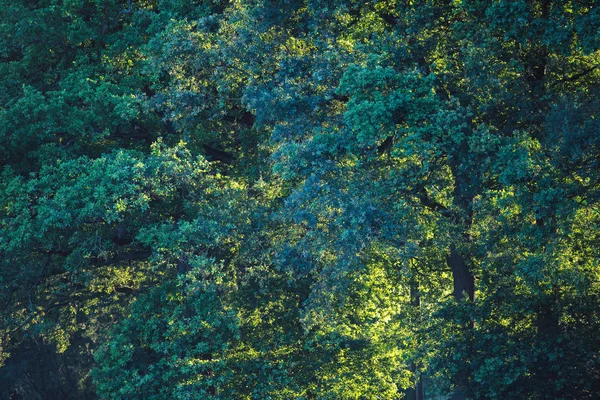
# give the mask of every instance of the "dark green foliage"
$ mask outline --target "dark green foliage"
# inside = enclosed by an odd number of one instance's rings
[[[165,399],[210,398],[222,395],[233,374],[227,363],[227,350],[239,340],[238,322],[234,311],[225,307],[222,300],[225,288],[212,275],[216,268],[210,266],[210,261],[199,259],[190,262],[191,271],[183,275],[175,282],[169,281],[154,289],[146,296],[139,298],[131,308],[131,315],[114,330],[110,341],[96,353],[96,359],[100,366],[93,373],[99,395],[106,398],[153,399]]]
[[[0,398],[210,399],[408,399],[424,398],[483,399],[595,399],[600,391],[600,253],[600,123],[600,11],[596,1],[536,0],[494,1],[188,1],[22,1],[0,3]]]

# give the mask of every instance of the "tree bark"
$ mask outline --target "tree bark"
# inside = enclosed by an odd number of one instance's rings
[[[474,301],[474,277],[469,268],[464,258],[457,250],[453,244],[450,249],[450,253],[447,259],[447,263],[452,272],[454,289],[453,294],[454,298],[458,301],[462,300],[465,294],[468,296],[469,300]]]
[[[405,400],[423,400],[424,398],[422,378],[422,374],[419,373],[414,387],[409,388],[405,390]],[[421,299],[419,291],[419,285],[417,281],[413,280],[410,284],[410,305],[416,308],[420,308],[421,304]],[[411,372],[417,376],[417,365],[413,364],[410,367]]]
[[[462,154],[469,152],[464,142],[455,154],[450,164],[455,180],[455,184],[453,192],[453,205],[456,211],[453,222],[456,226],[458,234],[458,240],[462,240],[464,246],[460,246],[455,242],[451,243],[450,250],[446,260],[448,266],[451,270],[453,281],[453,296],[457,302],[463,301],[466,295],[471,303],[475,298],[475,280],[469,264],[471,260],[465,252],[472,239],[470,232],[473,221],[473,200],[479,186],[479,179],[471,172],[472,166],[467,163],[463,164]],[[463,335],[467,348],[467,353],[464,360],[459,361],[459,370],[454,382],[455,386],[450,400],[462,400],[471,398],[469,383],[471,379],[471,373],[469,363],[471,357],[472,347],[471,339],[474,325],[470,318],[460,329],[459,335]]]
[[[463,300],[466,295],[470,301],[474,301],[474,277],[467,264],[463,255],[458,252],[454,245],[451,245],[450,253],[447,259],[447,263],[452,271],[454,287],[453,295],[457,302]],[[468,399],[470,374],[468,370],[463,370],[458,375],[455,388],[450,400],[463,400]],[[463,334],[469,335],[469,330],[473,329],[473,324],[470,323],[463,327]]]

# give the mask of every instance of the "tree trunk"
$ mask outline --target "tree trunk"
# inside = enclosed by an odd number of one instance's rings
[[[422,373],[418,373],[418,366],[413,363],[410,367],[411,372],[417,377],[415,387],[412,387],[405,390],[405,400],[424,400],[424,395],[422,379]],[[421,304],[421,299],[419,291],[419,283],[415,279],[410,282],[410,305],[416,308],[420,308]]]
[[[472,202],[479,184],[478,178],[472,174],[470,165],[461,164],[462,157],[460,151],[455,157],[451,165],[455,181],[453,201],[454,207],[458,211],[454,218],[454,222],[459,233],[457,240],[462,240],[466,249],[472,240],[470,232],[473,220],[473,211]],[[469,265],[471,258],[464,254],[465,249],[453,242],[450,247],[450,252],[446,260],[448,266],[451,270],[453,281],[453,296],[457,302],[463,301],[466,295],[471,303],[475,297],[475,279]],[[472,347],[471,337],[474,325],[470,318],[460,329],[460,335],[464,336],[467,348],[467,353],[464,360],[459,360],[459,371],[454,380],[455,387],[451,399],[460,400],[471,398],[469,384],[471,377],[469,362],[471,357]],[[468,151],[463,143],[460,150],[464,153]]]
[[[468,296],[469,300],[474,301],[474,277],[469,268],[464,258],[457,250],[453,244],[450,250],[450,254],[447,258],[447,265],[451,268],[454,287],[453,296],[458,301],[462,300],[465,294]]]
[[[453,244],[450,250],[450,254],[447,258],[447,263],[452,271],[454,287],[453,295],[457,302],[463,300],[466,295],[470,301],[474,301],[474,277],[469,268],[465,259],[457,250]],[[463,400],[468,398],[470,374],[469,371],[464,369],[460,372],[455,382],[456,386],[452,395],[451,400]],[[473,329],[473,324],[469,322],[464,328],[464,334],[469,335],[469,330]]]

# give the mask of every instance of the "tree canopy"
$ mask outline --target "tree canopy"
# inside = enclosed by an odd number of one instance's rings
[[[455,399],[597,399],[600,395],[600,3],[594,0],[335,0],[235,0],[231,1],[135,0],[0,0],[0,399]]]

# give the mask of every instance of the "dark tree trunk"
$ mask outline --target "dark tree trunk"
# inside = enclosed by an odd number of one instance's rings
[[[452,172],[455,177],[455,184],[453,192],[453,201],[455,209],[459,212],[452,218],[460,233],[458,239],[463,241],[467,246],[472,240],[470,232],[473,220],[473,210],[472,203],[475,196],[479,181],[477,177],[469,175],[470,165],[461,165],[460,158],[460,154],[456,154],[451,165]],[[451,268],[454,286],[454,298],[458,301],[462,300],[465,292],[472,302],[474,299],[474,277],[468,265],[469,258],[453,243],[450,247],[450,253],[447,257],[447,265]],[[464,143],[458,153],[462,151],[467,152]]]
[[[451,246],[450,253],[447,259],[447,263],[452,271],[454,287],[453,295],[457,302],[463,300],[466,295],[470,301],[474,301],[474,277],[467,264],[463,255],[458,252],[455,246]],[[469,387],[470,373],[466,366],[466,359],[464,363],[455,383],[456,385],[451,400],[464,400],[471,397],[469,395]],[[464,327],[462,333],[467,336],[466,340],[469,340],[470,332],[473,328],[473,324],[469,322]],[[469,343],[469,348],[471,347]]]
[[[405,400],[424,400],[424,395],[422,379],[422,374],[417,371],[417,367],[414,363],[410,367],[411,372],[418,375],[416,382],[415,387],[410,388],[405,390]],[[420,308],[421,304],[421,299],[419,291],[419,286],[418,282],[413,280],[410,284],[410,302],[412,307]]]
[[[470,233],[473,220],[473,199],[479,187],[479,178],[472,174],[472,165],[462,163],[462,154],[467,153],[466,145],[464,142],[451,163],[451,167],[455,180],[453,195],[453,204],[457,213],[453,219],[457,229],[458,235],[457,239],[461,241],[460,245],[456,242],[451,244],[446,261],[452,273],[453,283],[453,296],[458,303],[466,298],[472,302],[475,298],[475,281],[473,273],[470,268],[471,257],[467,254],[472,237]],[[471,357],[472,347],[471,339],[474,327],[473,321],[465,321],[458,334],[463,335],[467,348],[467,353],[462,360],[459,360],[459,371],[454,380],[455,387],[451,399],[456,400],[462,400],[471,398],[470,391],[471,373],[469,363]]]
[[[454,298],[458,301],[462,300],[465,294],[468,296],[469,300],[474,301],[474,277],[469,268],[464,258],[457,250],[454,245],[450,248],[450,253],[447,259],[447,265],[451,268],[453,279],[454,289],[453,294]]]

